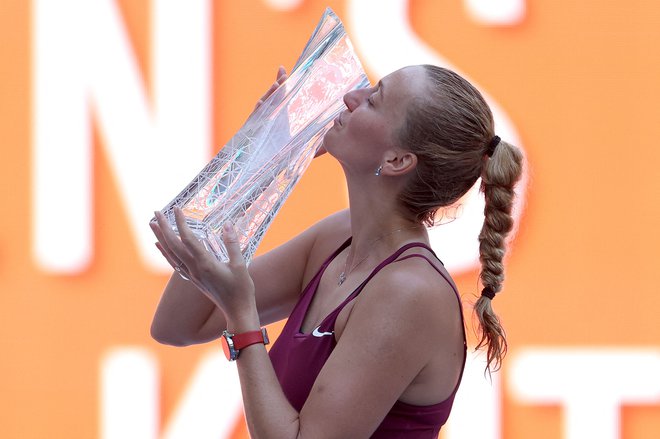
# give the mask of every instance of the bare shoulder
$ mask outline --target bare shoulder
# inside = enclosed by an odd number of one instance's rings
[[[306,269],[305,278],[309,279],[313,277],[325,260],[343,243],[351,236],[350,223],[350,211],[346,209],[337,212],[321,220],[312,227],[314,235],[314,242],[310,251]]]
[[[435,302],[441,303],[450,302],[457,302],[457,296],[454,290],[453,282],[442,266],[437,267],[440,263],[435,264],[436,268],[423,258],[416,257],[396,261],[383,268],[373,280],[372,288],[378,288],[380,295],[384,295],[389,301],[398,302],[410,302],[414,303],[421,302]]]
[[[415,257],[390,264],[373,277],[353,302],[352,308],[345,307],[346,318],[341,334],[337,334],[340,318],[335,326],[337,345],[318,377],[300,415],[320,419],[319,431],[361,432],[360,437],[368,437],[397,400],[416,405],[430,405],[444,400],[455,386],[462,359],[462,328],[458,301],[451,285],[424,259]],[[361,402],[357,409],[341,412],[341,422],[323,415],[340,407],[352,406],[357,397]],[[334,437],[349,437],[337,433]]]
[[[445,271],[443,276],[427,261],[417,256],[395,262],[382,269],[367,285],[356,301],[352,317],[369,320],[371,325],[396,327],[396,331],[410,331],[420,336],[433,337],[440,331],[444,333],[453,332],[462,327],[461,306],[452,280]],[[376,320],[381,320],[380,325]],[[396,325],[391,324],[396,320]]]
[[[333,214],[321,220],[313,226],[316,230],[317,240],[317,244],[321,246],[328,241],[345,240],[350,236],[350,213],[349,209],[344,209]]]
[[[315,256],[324,245],[331,247],[338,237],[347,233],[345,224],[350,229],[348,218],[348,210],[335,213],[319,221],[308,228],[291,239],[265,254],[260,256],[254,260],[252,267],[261,269],[263,265],[267,271],[275,271],[282,268],[282,264],[290,269],[294,268],[292,264],[300,268],[301,272]]]

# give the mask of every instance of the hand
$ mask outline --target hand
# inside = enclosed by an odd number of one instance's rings
[[[156,222],[152,222],[151,227],[158,241],[156,245],[173,268],[192,282],[213,302],[222,310],[229,320],[239,320],[244,317],[256,315],[256,306],[254,285],[248,271],[240,249],[239,241],[233,225],[226,223],[223,227],[222,239],[227,251],[230,260],[226,263],[222,263],[212,254],[208,252],[187,225],[183,213],[180,208],[175,208],[174,212],[180,238],[172,230],[164,215],[160,212],[155,212]]]
[[[284,82],[288,77],[287,73],[283,66],[279,66],[277,73],[276,80],[271,86],[268,91],[264,94],[256,104],[253,111],[256,111]],[[315,158],[327,153],[323,145],[321,145],[315,154]]]
[[[255,105],[254,110],[257,110],[266,100],[269,97],[279,88],[288,77],[288,76],[284,67],[280,66],[277,72],[276,80],[271,86],[267,92],[263,95]]]

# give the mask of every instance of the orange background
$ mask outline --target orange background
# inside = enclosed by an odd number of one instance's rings
[[[660,129],[658,103],[660,99],[660,6],[654,1],[528,1],[526,17],[518,24],[505,27],[482,26],[469,19],[460,1],[411,0],[410,19],[416,34],[486,88],[507,111],[522,137],[530,164],[530,182],[520,227],[508,260],[505,290],[495,304],[506,326],[512,354],[525,347],[660,347],[658,282],[660,197]],[[0,132],[2,136],[0,258],[0,438],[90,438],[99,435],[99,361],[106,350],[119,345],[142,346],[157,354],[161,372],[162,423],[166,422],[201,354],[208,351],[208,346],[179,349],[160,346],[149,338],[149,324],[166,277],[151,273],[138,256],[99,136],[95,135],[93,179],[94,253],[92,265],[79,275],[63,276],[41,272],[31,252],[31,46],[30,1],[0,0]],[[327,4],[345,19],[345,2],[304,0],[294,11],[278,11],[257,0],[212,2],[212,35],[213,145],[222,145],[242,124],[261,92],[271,83],[278,65],[292,66]],[[330,156],[314,161],[270,229],[259,251],[266,251],[326,215],[345,206],[343,175]],[[515,403],[503,384],[502,438],[560,438],[561,414],[558,406],[542,407]],[[149,1],[118,1],[148,89],[149,68]],[[655,437],[660,431],[660,405],[623,407],[621,438]],[[464,295],[476,293],[476,271],[455,278]],[[244,426],[238,421],[235,438],[244,436]]]

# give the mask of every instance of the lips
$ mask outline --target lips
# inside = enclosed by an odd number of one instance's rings
[[[344,113],[344,111],[342,111],[335,119],[335,123],[339,125],[339,126],[343,126],[342,117]]]

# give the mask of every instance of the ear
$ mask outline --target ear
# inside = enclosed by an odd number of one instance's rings
[[[414,170],[417,164],[417,157],[413,152],[402,150],[390,150],[385,154],[383,167],[381,173],[385,175],[394,176],[404,175]]]

